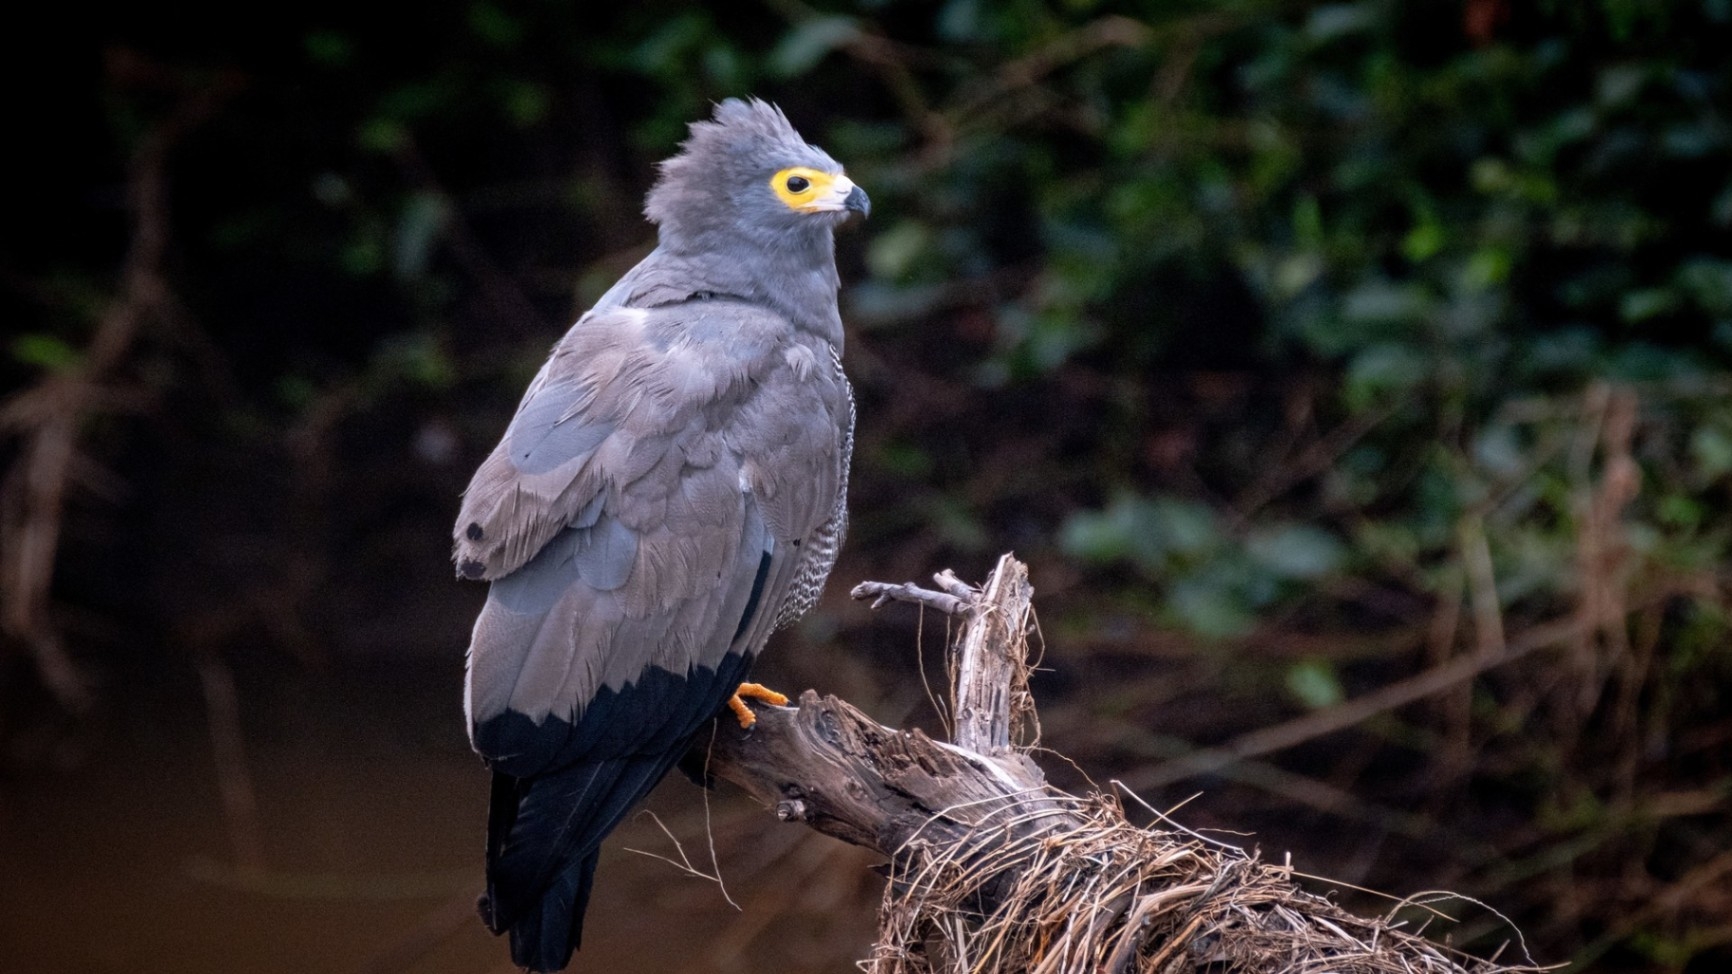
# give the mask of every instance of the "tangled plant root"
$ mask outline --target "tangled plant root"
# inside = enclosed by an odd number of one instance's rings
[[[1292,870],[1182,828],[1156,812],[1161,828],[1140,828],[1129,821],[1115,796],[1076,797],[1053,790],[1029,752],[1039,730],[1027,689],[1029,634],[1035,630],[1026,565],[1005,554],[984,585],[974,589],[944,571],[933,578],[941,592],[904,584],[865,582],[854,589],[855,598],[914,603],[962,620],[950,654],[950,742],[883,726],[837,697],[804,692],[794,707],[765,707],[749,734],[729,719],[719,722],[707,748],[687,756],[706,774],[735,782],[788,820],[888,856],[890,865],[876,945],[859,967],[868,974],[1178,974],[1182,972],[1339,972],[1343,974],[1484,974],[1541,971],[1521,949],[1525,965],[1511,966],[1473,957],[1419,936],[1432,918],[1450,919],[1423,900],[1406,900],[1380,919],[1357,916],[1297,884]]]
[[[1290,869],[1263,862],[1256,855],[1179,832],[1139,828],[1127,821],[1118,802],[1098,795],[1091,799],[1057,798],[1064,824],[1052,831],[1030,835],[1021,816],[984,830],[967,845],[925,846],[918,837],[907,843],[882,902],[877,946],[861,968],[869,974],[1067,974],[1170,974],[1193,971],[1487,974],[1541,970],[1533,965],[1509,966],[1460,954],[1406,930],[1392,916],[1371,919],[1355,915],[1296,885]]]

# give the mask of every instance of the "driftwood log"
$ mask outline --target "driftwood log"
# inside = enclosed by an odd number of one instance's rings
[[[1051,788],[1017,736],[1035,717],[1026,682],[1032,591],[1025,565],[1006,554],[983,587],[975,590],[947,571],[935,576],[937,589],[869,582],[855,588],[854,597],[914,603],[960,619],[960,632],[949,652],[952,741],[883,726],[839,698],[804,692],[794,707],[757,707],[758,723],[748,731],[723,718],[690,758],[710,775],[739,785],[775,811],[777,817],[883,854],[889,862],[878,941],[862,968],[876,974],[997,974],[1001,972],[1365,971],[1483,972],[1536,970],[1462,955],[1407,931],[1396,910],[1384,917],[1359,917],[1296,885],[1289,869],[1183,830],[1133,827],[1114,796],[1073,797]]]

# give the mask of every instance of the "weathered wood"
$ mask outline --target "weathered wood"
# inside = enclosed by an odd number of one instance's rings
[[[906,584],[863,583],[853,591],[856,598],[907,602],[945,611],[964,620],[953,659],[955,744],[937,741],[918,730],[896,730],[877,723],[843,700],[806,691],[794,707],[757,707],[758,724],[746,731],[725,717],[691,757],[710,775],[735,783],[767,805],[784,821],[799,821],[836,838],[873,849],[894,859],[912,842],[955,844],[976,835],[1007,835],[998,828],[1014,819],[1010,834],[1028,835],[1068,823],[1069,811],[1046,799],[1046,783],[1038,767],[1010,746],[1012,688],[1021,686],[1032,592],[1025,565],[1006,554],[982,590],[975,590],[946,571],[934,577],[945,593]]]
[[[956,648],[953,685],[954,743],[977,753],[997,758],[1010,750],[1012,695],[1019,689],[1026,690],[1027,633],[1033,592],[1025,565],[1008,553],[1001,557],[974,606],[974,611]]]
[[[756,726],[743,731],[733,719],[721,719],[703,755],[709,775],[735,783],[768,806],[784,821],[800,821],[827,835],[895,857],[914,839],[936,844],[955,844],[981,829],[1002,825],[1008,816],[1035,808],[1061,816],[1062,812],[1039,805],[1045,784],[1032,764],[1001,762],[932,739],[920,731],[885,728],[839,698],[805,691],[795,707],[758,707]],[[1016,829],[1025,835],[1057,825],[1039,813]]]

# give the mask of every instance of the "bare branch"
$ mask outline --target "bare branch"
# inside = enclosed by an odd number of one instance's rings
[[[960,616],[968,614],[972,607],[970,599],[922,588],[911,583],[888,583],[867,581],[856,585],[849,595],[856,600],[873,599],[870,608],[876,610],[893,601],[909,603],[936,610],[947,615]]]

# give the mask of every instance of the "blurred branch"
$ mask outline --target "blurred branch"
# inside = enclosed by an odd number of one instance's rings
[[[1533,626],[1495,652],[1461,656],[1380,689],[1285,722],[1240,735],[1223,746],[1205,749],[1130,776],[1126,782],[1140,791],[1159,788],[1196,775],[1211,773],[1241,759],[1282,750],[1356,725],[1376,715],[1434,695],[1488,671],[1509,664],[1536,651],[1570,641],[1605,624],[1609,620],[1570,618]],[[1671,591],[1654,597],[1657,602],[1673,596]]]
[[[197,667],[207,709],[209,730],[225,819],[238,873],[253,880],[265,874],[263,832],[259,819],[256,792],[245,756],[240,701],[232,670],[217,652],[208,649],[199,653]]]
[[[1142,22],[1120,15],[1106,15],[1051,40],[1029,54],[1004,62],[991,74],[958,93],[946,110],[947,115],[958,121],[975,119],[993,103],[1005,100],[1039,84],[1046,77],[1061,68],[1106,48],[1143,46],[1155,38],[1156,31]]]
[[[168,161],[176,145],[193,129],[210,117],[240,87],[238,76],[223,75],[208,85],[181,91],[175,109],[137,141],[128,165],[127,202],[132,218],[132,234],[121,272],[119,291],[97,318],[95,330],[81,356],[62,369],[47,371],[35,384],[0,402],[0,435],[21,441],[15,458],[0,484],[0,630],[27,646],[43,682],[64,708],[77,713],[90,705],[92,693],[85,677],[66,651],[52,616],[51,588],[68,492],[81,463],[80,438],[89,419],[104,412],[140,406],[141,395],[127,387],[119,373],[147,322],[172,319],[179,307],[163,272],[172,223],[168,198]],[[180,83],[165,69],[121,50],[110,54],[108,68],[111,79],[122,85]]]
[[[520,331],[539,331],[544,323],[543,317],[516,282],[498,266],[482,246],[453,195],[445,187],[411,133],[405,130],[401,144],[392,156],[406,180],[437,201],[443,208],[451,251],[459,264],[478,285],[499,316]]]
[[[840,45],[843,51],[877,75],[895,100],[908,121],[927,140],[929,153],[945,154],[953,140],[953,132],[949,120],[932,109],[910,64],[912,57],[907,47],[892,41],[874,27],[861,23]],[[800,24],[814,20],[823,15],[799,0],[765,0],[766,5],[791,24]]]
[[[1288,462],[1270,465],[1260,477],[1236,498],[1232,506],[1232,525],[1241,529],[1265,506],[1301,483],[1326,472],[1356,444],[1385,421],[1406,403],[1398,399],[1351,415],[1326,434],[1308,444],[1298,457]]]

